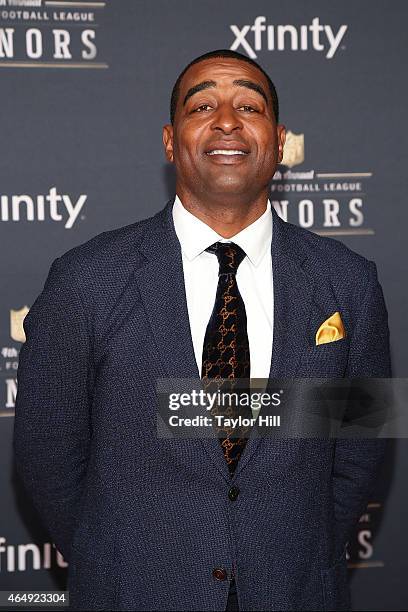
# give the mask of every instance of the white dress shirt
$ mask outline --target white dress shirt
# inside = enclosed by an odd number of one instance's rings
[[[226,239],[217,234],[214,230],[187,210],[176,195],[172,211],[175,230],[181,245],[186,295],[191,333],[198,370],[201,377],[203,343],[208,322],[214,306],[218,281],[219,264],[216,255],[204,250],[216,242],[233,242],[242,248],[247,255],[239,265],[236,277],[238,287],[245,305],[247,320],[247,329],[250,352],[250,378],[268,378],[270,373],[273,336],[273,284],[271,251],[272,229],[272,217],[270,200],[265,211],[258,219],[231,238]]]

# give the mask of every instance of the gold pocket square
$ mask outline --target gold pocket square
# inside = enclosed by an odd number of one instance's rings
[[[332,342],[344,338],[346,334],[344,326],[339,312],[337,311],[321,324],[319,328],[316,333],[315,340],[317,345]]]

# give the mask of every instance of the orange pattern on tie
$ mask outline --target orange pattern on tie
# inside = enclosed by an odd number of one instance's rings
[[[206,250],[217,255],[219,266],[219,277],[214,307],[205,334],[202,363],[202,377],[204,389],[209,392],[238,392],[238,388],[248,392],[250,375],[250,357],[245,306],[239,291],[236,279],[236,274],[238,267],[246,255],[237,244],[217,242]],[[233,474],[248,440],[242,435],[248,432],[249,428],[233,428],[224,424],[219,426],[213,418],[215,428],[220,438],[221,446],[231,475]],[[209,413],[213,416],[222,415],[227,418],[239,416],[252,419],[250,408],[235,405],[223,406],[216,403]],[[240,436],[232,435],[238,431]]]

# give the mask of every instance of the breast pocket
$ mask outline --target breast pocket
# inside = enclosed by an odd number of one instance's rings
[[[348,336],[344,338],[327,343],[308,347],[302,365],[302,375],[312,378],[340,378],[344,377],[347,367],[350,342]]]

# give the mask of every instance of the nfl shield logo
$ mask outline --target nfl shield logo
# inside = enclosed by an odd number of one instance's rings
[[[23,322],[25,317],[29,311],[29,307],[25,306],[18,310],[10,309],[10,335],[13,340],[24,343],[26,340],[25,334],[23,326]]]
[[[281,164],[287,166],[291,168],[294,166],[301,164],[304,160],[304,134],[296,134],[289,130],[286,135],[286,139],[284,147],[284,153],[283,158]]]

